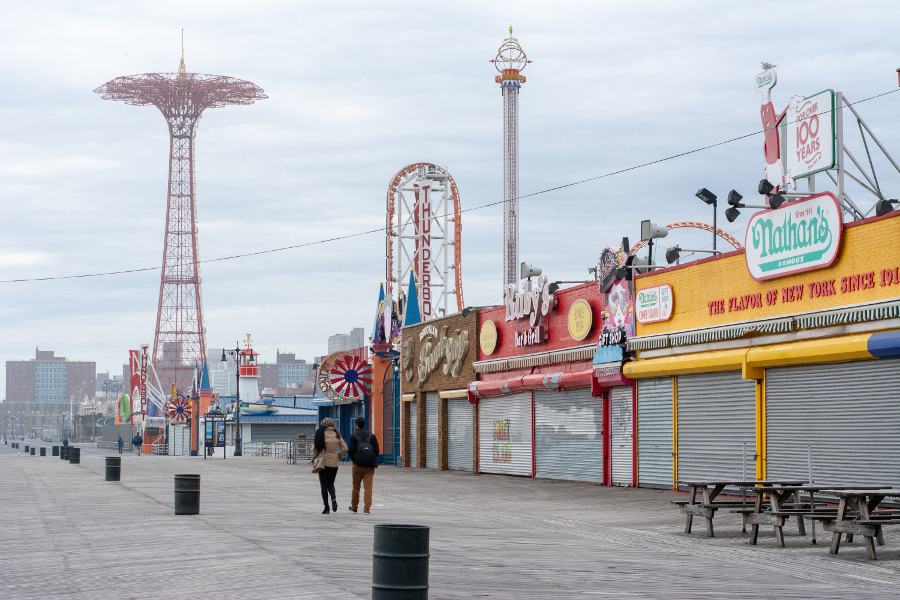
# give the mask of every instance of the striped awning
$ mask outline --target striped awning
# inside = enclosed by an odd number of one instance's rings
[[[871,321],[890,318],[900,317],[900,297],[883,301],[847,306],[836,309],[824,309],[796,315],[740,322],[716,327],[703,328],[674,332],[670,334],[634,337],[628,341],[629,350],[644,350],[675,346],[679,346],[740,338],[751,333],[772,334],[807,328],[823,327],[847,323]]]
[[[500,358],[491,360],[473,362],[475,373],[488,373],[543,365],[592,359],[597,347],[595,343],[571,348],[537,353],[519,357]]]
[[[800,315],[795,318],[797,328],[803,328],[822,327],[847,323],[860,322],[900,317],[900,301],[893,299],[885,302],[843,308]]]

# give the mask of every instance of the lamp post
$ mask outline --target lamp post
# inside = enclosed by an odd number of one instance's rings
[[[705,188],[701,188],[695,195],[709,205],[713,206],[713,251],[716,252],[717,226],[717,196]]]
[[[236,388],[235,393],[236,403],[236,424],[235,447],[234,456],[242,456],[242,444],[240,420],[240,395],[239,391],[240,375],[240,351],[239,343],[236,342],[236,346],[234,350],[227,350],[223,349],[221,360],[223,362],[227,361],[226,354],[234,357],[236,368]]]

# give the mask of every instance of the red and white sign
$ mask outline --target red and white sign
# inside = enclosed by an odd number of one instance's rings
[[[415,222],[415,246],[413,268],[416,274],[416,278],[420,300],[420,308],[422,320],[425,321],[431,318],[433,314],[433,308],[431,302],[431,266],[432,262],[431,237],[432,218],[431,195],[432,181],[425,179],[415,184],[415,201],[413,215]]]
[[[674,295],[671,287],[668,283],[663,285],[647,288],[637,291],[636,295],[635,308],[638,322],[644,324],[669,320],[672,316],[674,304]]]

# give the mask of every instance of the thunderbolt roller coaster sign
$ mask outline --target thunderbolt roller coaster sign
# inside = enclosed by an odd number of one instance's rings
[[[778,209],[762,211],[753,215],[747,228],[745,250],[746,263],[751,276],[756,282],[827,267],[837,259],[842,241],[843,217],[841,208],[834,194],[828,192],[784,205]]]

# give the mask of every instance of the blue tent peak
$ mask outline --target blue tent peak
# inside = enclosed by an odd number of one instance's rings
[[[200,386],[200,390],[212,390],[210,385],[208,368],[206,359],[204,359],[203,369],[202,374]]]
[[[406,309],[403,316],[403,326],[414,325],[419,323],[422,321],[418,303],[417,291],[416,288],[414,275],[411,271],[410,276],[410,280],[406,302]]]

